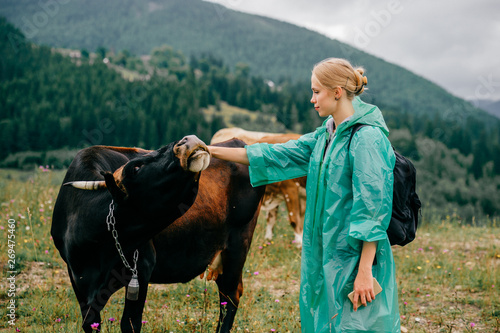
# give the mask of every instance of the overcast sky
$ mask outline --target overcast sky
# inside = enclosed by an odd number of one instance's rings
[[[234,10],[271,17],[317,31],[329,37],[340,40],[366,52],[406,68],[436,83],[455,95],[467,99],[500,99],[500,0],[492,0],[361,0],[342,1],[334,0],[208,0],[221,4]]]

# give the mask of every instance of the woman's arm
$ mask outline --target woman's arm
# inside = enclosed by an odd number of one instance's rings
[[[377,247],[377,242],[363,242],[363,244],[359,266],[358,273],[354,283],[354,296],[353,307],[354,311],[357,311],[358,305],[358,296],[361,300],[361,304],[365,306],[375,298],[373,287],[373,283],[372,266],[374,260]]]
[[[234,148],[214,146],[208,146],[208,149],[211,155],[212,156],[223,160],[235,162],[247,165],[249,165],[249,161],[246,150],[245,148]]]

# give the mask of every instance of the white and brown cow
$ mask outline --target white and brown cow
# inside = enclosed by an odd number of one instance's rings
[[[295,239],[294,241],[298,248],[302,246],[303,220],[304,216],[306,192],[305,193],[306,181],[306,176],[300,178],[292,179],[267,185],[261,209],[266,212],[266,217],[267,221],[265,238],[269,240],[273,239],[273,230],[277,217],[279,204],[285,201],[288,212],[288,217],[290,224],[294,229]],[[237,138],[248,144],[261,143],[284,143],[290,140],[297,140],[301,135],[293,133],[285,133],[287,134],[249,131],[235,127],[222,129],[215,133],[211,140],[211,144],[225,141],[233,138]]]

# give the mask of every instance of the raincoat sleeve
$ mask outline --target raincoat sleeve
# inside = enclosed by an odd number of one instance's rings
[[[383,132],[377,127],[367,126],[356,132],[352,139],[349,152],[352,169],[353,204],[350,214],[350,222],[347,242],[355,249],[361,251],[362,241],[370,242],[379,241],[387,238],[386,231],[388,227],[392,213],[393,181],[393,171],[395,159],[391,144]]]
[[[302,177],[307,175],[309,160],[317,140],[318,132],[313,132],[302,136],[298,139],[289,141],[281,144],[274,144],[260,143],[246,146],[247,154],[250,163],[249,168],[250,179],[252,186],[259,186],[294,178]]]

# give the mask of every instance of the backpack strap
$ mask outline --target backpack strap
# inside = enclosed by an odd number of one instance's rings
[[[361,128],[369,125],[359,123],[354,125],[353,124],[352,128],[348,144],[347,150],[349,151],[352,139],[355,133]]]

